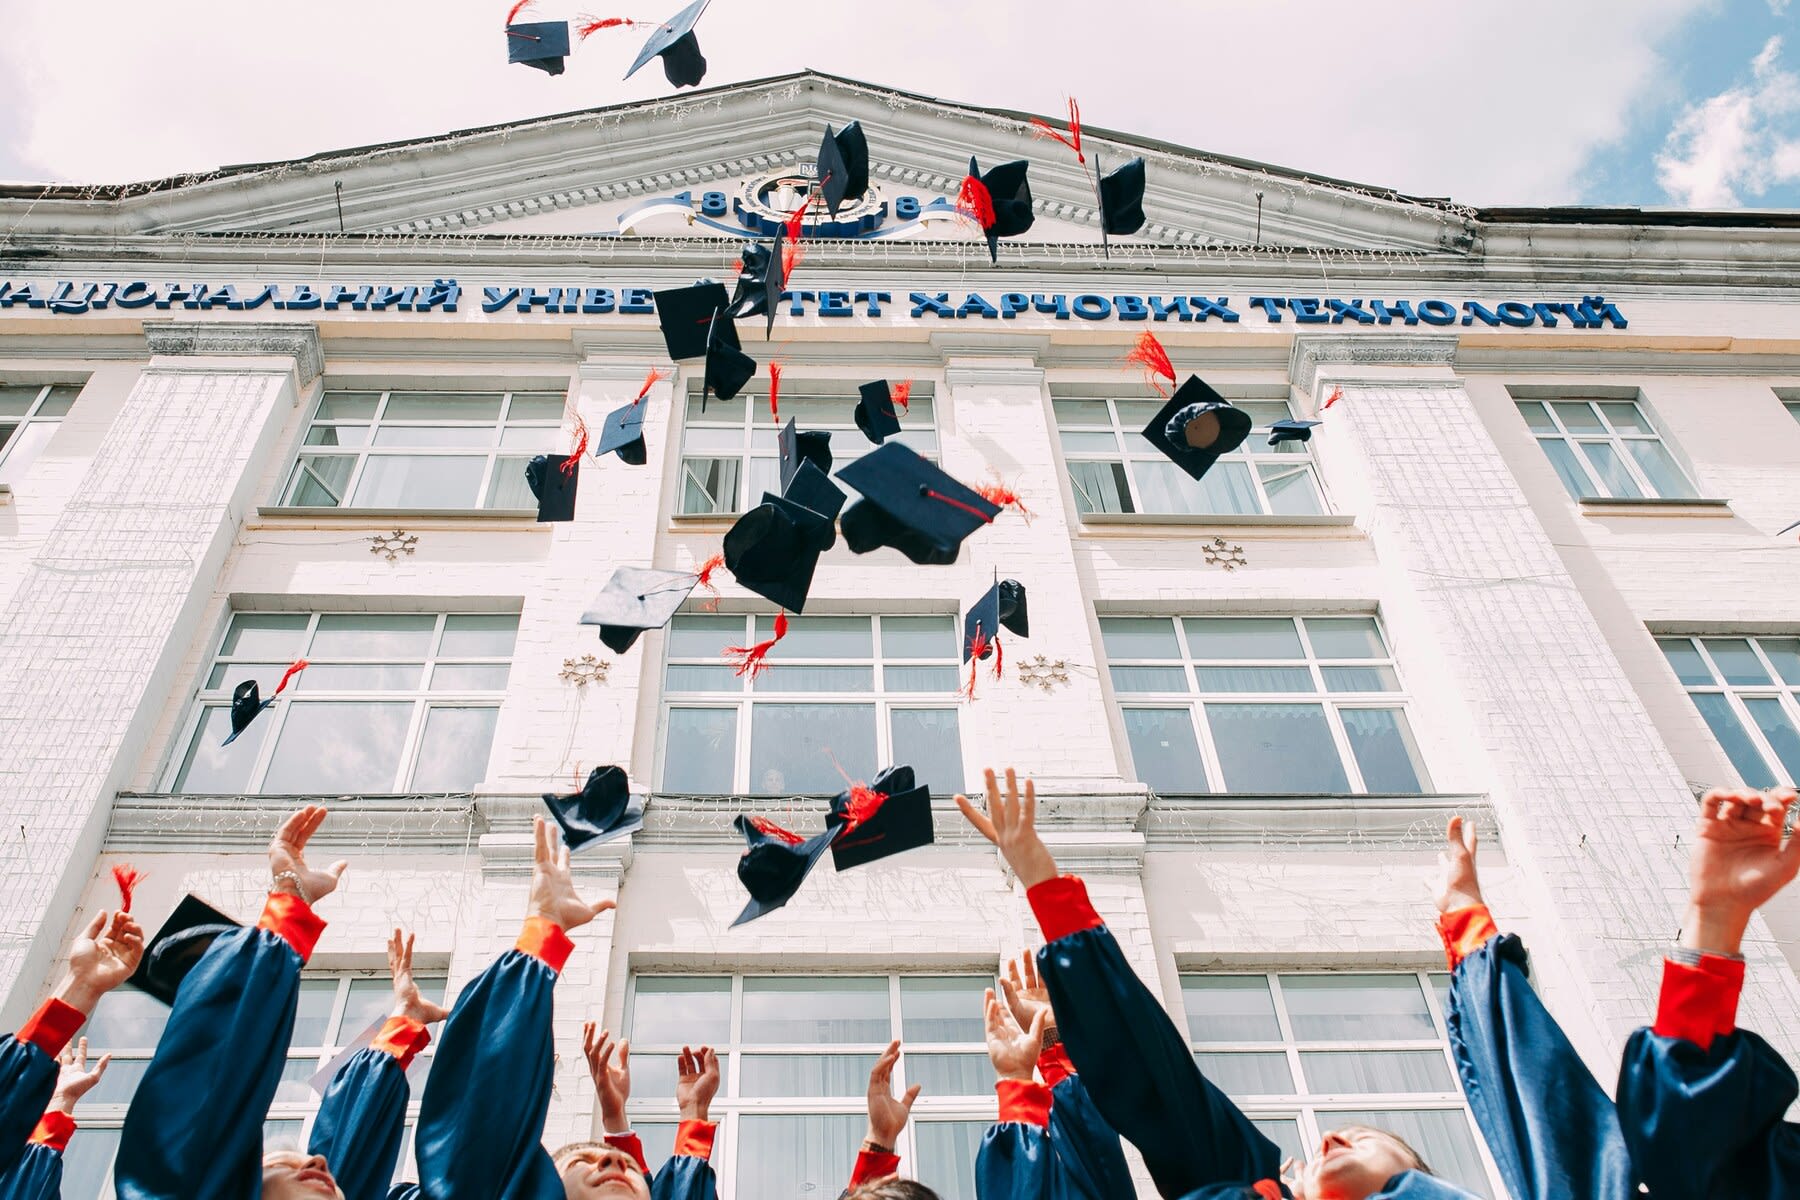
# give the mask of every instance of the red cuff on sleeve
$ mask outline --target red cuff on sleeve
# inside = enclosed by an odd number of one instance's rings
[[[1711,955],[1702,955],[1699,967],[1666,960],[1657,1018],[1652,1030],[1657,1036],[1687,1040],[1707,1050],[1715,1037],[1731,1033],[1735,1028],[1735,1016],[1743,982],[1745,966],[1744,962]]]
[[[17,1041],[31,1043],[51,1057],[58,1055],[86,1019],[86,1014],[59,999],[47,999],[18,1032]]]
[[[680,1122],[672,1151],[672,1156],[685,1156],[708,1160],[712,1151],[718,1123],[691,1119]]]
[[[30,1138],[30,1142],[43,1145],[58,1152],[65,1151],[69,1140],[78,1127],[72,1116],[57,1110],[44,1112]]]
[[[1043,1050],[1038,1059],[1037,1068],[1047,1087],[1054,1088],[1070,1075],[1077,1074],[1063,1044],[1059,1042]]]
[[[620,1134],[605,1134],[603,1139],[608,1145],[631,1154],[636,1161],[640,1170],[646,1174],[650,1174],[641,1140],[634,1131]]]
[[[431,1039],[429,1031],[424,1024],[412,1018],[404,1016],[390,1016],[378,1032],[371,1044],[372,1048],[387,1052],[399,1060],[400,1067],[404,1070],[410,1066],[417,1055],[428,1046]]]
[[[268,897],[257,927],[274,933],[288,943],[304,962],[308,961],[327,924],[315,914],[305,900],[289,893],[271,892]]]
[[[1457,908],[1439,915],[1437,929],[1444,946],[1449,969],[1454,970],[1462,960],[1474,953],[1499,933],[1490,911],[1484,903]]]
[[[514,948],[542,961],[559,975],[575,946],[563,930],[553,922],[543,917],[527,917]]]
[[[1089,901],[1084,882],[1077,876],[1059,876],[1038,884],[1028,890],[1027,898],[1038,921],[1044,940],[1048,943],[1077,932],[1102,926],[1103,922]]]
[[[995,1084],[999,1102],[999,1121],[1027,1123],[1041,1127],[1047,1127],[1052,1101],[1049,1088],[1033,1080],[1020,1080],[1002,1079]]]
[[[856,1188],[865,1184],[897,1175],[902,1157],[893,1153],[882,1153],[864,1149],[859,1151],[847,1190]]]

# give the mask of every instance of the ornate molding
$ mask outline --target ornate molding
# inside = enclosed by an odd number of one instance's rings
[[[1293,385],[1310,396],[1314,391],[1321,367],[1343,365],[1387,367],[1442,366],[1453,368],[1460,339],[1456,334],[1407,333],[1403,334],[1372,333],[1364,335],[1299,334],[1295,337],[1289,360],[1289,378]]]
[[[324,370],[322,348],[317,328],[309,323],[294,322],[186,321],[145,321],[144,332],[151,355],[192,356],[246,356],[293,357],[300,387],[305,387]]]

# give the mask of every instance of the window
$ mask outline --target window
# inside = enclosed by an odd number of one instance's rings
[[[55,432],[59,422],[69,411],[81,390],[80,385],[0,385],[0,482],[17,483]]]
[[[1644,407],[1634,400],[1576,400],[1519,400],[1517,406],[1571,496],[1577,500],[1599,498],[1626,499],[1646,498],[1691,499],[1698,493],[1664,443]]]
[[[791,416],[802,430],[830,430],[834,471],[875,449],[853,422],[857,396],[854,386],[837,381],[784,379],[779,399],[780,425],[768,417],[765,381],[759,382],[760,396],[744,392],[731,401],[709,398],[702,413],[699,392],[689,393],[684,431],[678,512],[686,515],[737,514],[758,503],[763,492],[780,492],[778,430]],[[898,441],[935,462],[938,452],[931,384],[920,381],[914,385],[909,406],[897,413],[902,430],[889,441]]]
[[[536,503],[524,479],[525,466],[535,454],[555,451],[566,402],[564,392],[326,391],[322,396],[280,500],[281,505],[381,509],[535,509]]]
[[[1746,785],[1759,788],[1800,783],[1800,637],[1661,637],[1657,642],[1695,705]]]
[[[234,613],[199,694],[170,790],[191,793],[347,794],[469,791],[484,778],[499,708],[506,688],[518,622],[514,614],[346,613]],[[245,679],[256,678],[261,699],[268,700],[290,661],[304,657],[311,665],[294,677],[280,701],[250,724],[231,746],[222,746],[229,731],[232,689]]]
[[[1397,671],[1375,618],[1366,616],[1342,617],[1102,617],[1103,640],[1139,780],[1165,793],[1423,793],[1430,784],[1410,728]]]
[[[1325,509],[1308,442],[1289,441],[1273,447],[1266,445],[1269,425],[1293,415],[1286,400],[1232,400],[1253,418],[1254,428],[1241,447],[1221,457],[1200,482],[1190,478],[1140,434],[1162,406],[1162,401],[1082,397],[1055,389],[1052,407],[1077,506],[1080,513],[1228,514],[1319,515]]]
[[[134,988],[126,986],[104,996],[81,1034],[90,1042],[90,1059],[109,1052],[114,1058],[101,1082],[80,1102],[75,1115],[80,1127],[69,1144],[64,1163],[63,1200],[95,1200],[112,1194],[109,1176],[126,1110],[168,1020],[170,1008]],[[303,974],[287,1061],[263,1129],[267,1150],[304,1148],[322,1095],[309,1082],[349,1043],[388,1014],[392,1006],[391,980],[384,974],[309,971]],[[407,1072],[411,1088],[406,1137],[400,1160],[399,1177],[417,1179],[411,1144],[422,1091],[430,1067],[432,1047],[426,1048]],[[422,970],[415,975],[423,995],[436,1003],[444,1001],[445,975]]]
[[[958,717],[959,643],[955,617],[947,616],[790,616],[788,633],[768,657],[769,668],[753,681],[722,660],[724,647],[750,645],[773,637],[773,618],[768,616],[678,615],[671,622],[665,683],[666,709],[661,791],[686,794],[829,795],[843,790],[845,776],[866,781],[887,765],[911,765],[917,781],[942,795],[965,787]]]
[[[683,1045],[711,1045],[719,1054],[723,1079],[711,1116],[722,1124],[713,1159],[729,1200],[790,1200],[797,1196],[837,1196],[849,1178],[864,1130],[868,1072],[892,1038],[903,1038],[903,1051],[893,1079],[896,1095],[915,1082],[924,1088],[898,1146],[905,1170],[937,1190],[944,1200],[974,1200],[974,1161],[982,1136],[995,1119],[994,1078],[985,1050],[982,997],[992,975],[757,976],[635,975],[632,981],[629,1011],[633,1089],[629,1112],[653,1169],[670,1154],[678,1118],[674,1098],[677,1055]],[[740,1160],[733,1150],[740,1145],[752,1148]]]
[[[1800,422],[1800,400],[1783,400],[1784,406],[1790,415],[1798,422]]]
[[[1443,1025],[1450,976],[1423,972],[1311,973],[1184,974],[1184,1002],[1195,1058],[1202,1071],[1234,1100],[1287,1157],[1309,1159],[1325,1133],[1347,1124],[1364,1124],[1392,1131],[1417,1150],[1437,1174],[1484,1197],[1496,1196],[1459,1088]]]

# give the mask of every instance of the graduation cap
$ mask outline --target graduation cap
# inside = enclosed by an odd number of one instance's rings
[[[734,319],[758,315],[770,314],[779,301],[781,280],[776,258],[772,251],[772,243],[756,241],[745,243],[740,253],[738,275],[726,312]]]
[[[962,660],[967,663],[972,658],[984,660],[993,654],[997,645],[997,635],[1002,628],[1021,637],[1027,637],[1029,628],[1024,585],[1016,580],[1009,579],[996,582],[965,614],[963,629]]]
[[[579,624],[598,625],[600,641],[616,653],[625,653],[643,632],[665,626],[700,581],[700,575],[691,572],[624,566],[616,569],[600,593],[579,619]]]
[[[1146,181],[1145,159],[1137,156],[1111,172],[1100,175],[1098,184],[1103,234],[1130,235],[1142,228],[1146,221],[1142,205]],[[1098,154],[1096,154],[1096,173],[1100,171]]]
[[[820,554],[836,540],[831,518],[785,497],[764,493],[761,504],[742,515],[725,535],[723,545],[725,564],[742,586],[784,608],[799,613],[803,610]]]
[[[1251,416],[1231,405],[1197,376],[1191,374],[1143,430],[1141,434],[1194,479],[1199,480],[1221,455],[1234,449],[1246,439],[1252,425]]]
[[[883,445],[837,472],[837,477],[858,490],[863,496],[843,514],[843,534],[852,553],[863,554],[883,546],[892,546],[920,565],[943,565],[955,562],[962,540],[993,521],[1002,508],[948,475],[904,445],[896,442]]]
[[[701,53],[693,29],[710,0],[695,0],[668,21],[658,26],[646,42],[624,78],[628,79],[653,58],[661,56],[666,77],[671,85],[678,87],[698,85],[705,76],[707,61]]]
[[[721,283],[704,281],[691,286],[654,292],[653,299],[659,323],[670,359],[681,361],[706,356],[714,331],[714,314],[731,306],[731,299]],[[735,348],[738,344],[735,327],[728,322],[717,333],[718,338]]]
[[[542,70],[553,76],[562,74],[565,68],[564,60],[571,52],[569,25],[566,21],[507,23],[508,63],[519,63]]]
[[[972,216],[981,225],[988,240],[991,259],[997,263],[997,243],[1000,238],[1018,236],[1028,231],[1033,224],[1032,198],[1027,177],[1028,165],[1027,160],[1016,160],[1000,164],[984,174],[980,172],[976,158],[971,157],[968,174],[959,193],[958,209]]]
[[[525,469],[527,484],[538,501],[537,522],[564,522],[573,520],[579,473],[579,455],[548,455],[540,454],[530,460]]]
[[[846,200],[862,196],[869,187],[869,153],[866,139],[859,121],[853,121],[834,135],[828,123],[816,161],[819,190],[833,220]]]
[[[646,409],[640,402],[633,402],[611,412],[605,421],[599,443],[595,449],[596,456],[616,452],[621,460],[629,465],[644,465],[647,460],[647,449],[642,432]]]
[[[183,898],[149,942],[138,966],[127,982],[171,1007],[181,983],[219,936],[242,926],[190,893]]]
[[[299,659],[289,666],[281,677],[272,696],[265,701],[260,696],[258,683],[253,679],[239,683],[234,689],[230,714],[231,731],[220,746],[228,746],[241,734],[262,711],[274,705],[275,699],[288,685],[292,677],[308,665],[306,659]]]
[[[543,794],[543,799],[562,832],[565,845],[573,852],[588,845],[612,840],[636,831],[643,826],[644,800],[631,797],[626,772],[617,765],[592,768],[579,792],[567,795]]]
[[[827,821],[844,829],[831,848],[835,870],[842,871],[933,843],[934,831],[929,788],[916,785],[911,767],[895,766],[883,771],[868,787],[852,786],[833,799]]]
[[[1272,423],[1267,445],[1273,446],[1289,441],[1310,442],[1311,429],[1321,424],[1321,421],[1304,419],[1283,419]]]
[[[798,431],[795,419],[791,418],[778,434],[781,485],[784,493],[803,461],[813,463],[823,472],[829,472],[833,461],[829,443],[831,436],[830,431]]]
[[[886,379],[860,385],[860,396],[854,415],[856,426],[876,445],[881,445],[886,437],[897,435],[901,429],[890,384]]]
[[[815,461],[803,460],[783,490],[782,498],[835,522],[847,501],[847,495],[825,472]],[[827,551],[835,541],[835,530],[831,539],[823,548]]]
[[[733,399],[756,373],[757,363],[740,349],[736,332],[730,316],[721,309],[714,312],[706,346],[702,398],[703,413],[707,395],[716,395],[723,400]]]
[[[825,831],[806,840],[766,819],[740,814],[733,822],[746,839],[747,848],[737,864],[738,877],[750,895],[750,900],[732,924],[733,928],[759,918],[785,905],[797,892],[820,858],[839,836],[843,825],[828,825]]]

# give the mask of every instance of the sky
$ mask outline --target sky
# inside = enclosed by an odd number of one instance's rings
[[[809,68],[960,102],[1056,114],[1072,94],[1089,124],[1338,178],[1483,206],[1573,204],[1800,209],[1800,0],[1335,0],[886,0],[714,0],[698,28],[711,86]],[[587,41],[558,78],[505,62],[504,16],[511,0],[331,0],[278,5],[256,0],[0,0],[0,76],[10,82],[0,116],[0,180],[117,183],[389,141],[671,94],[655,64],[621,83],[642,31],[608,30]],[[682,0],[547,0],[534,0],[534,16],[666,18]]]

